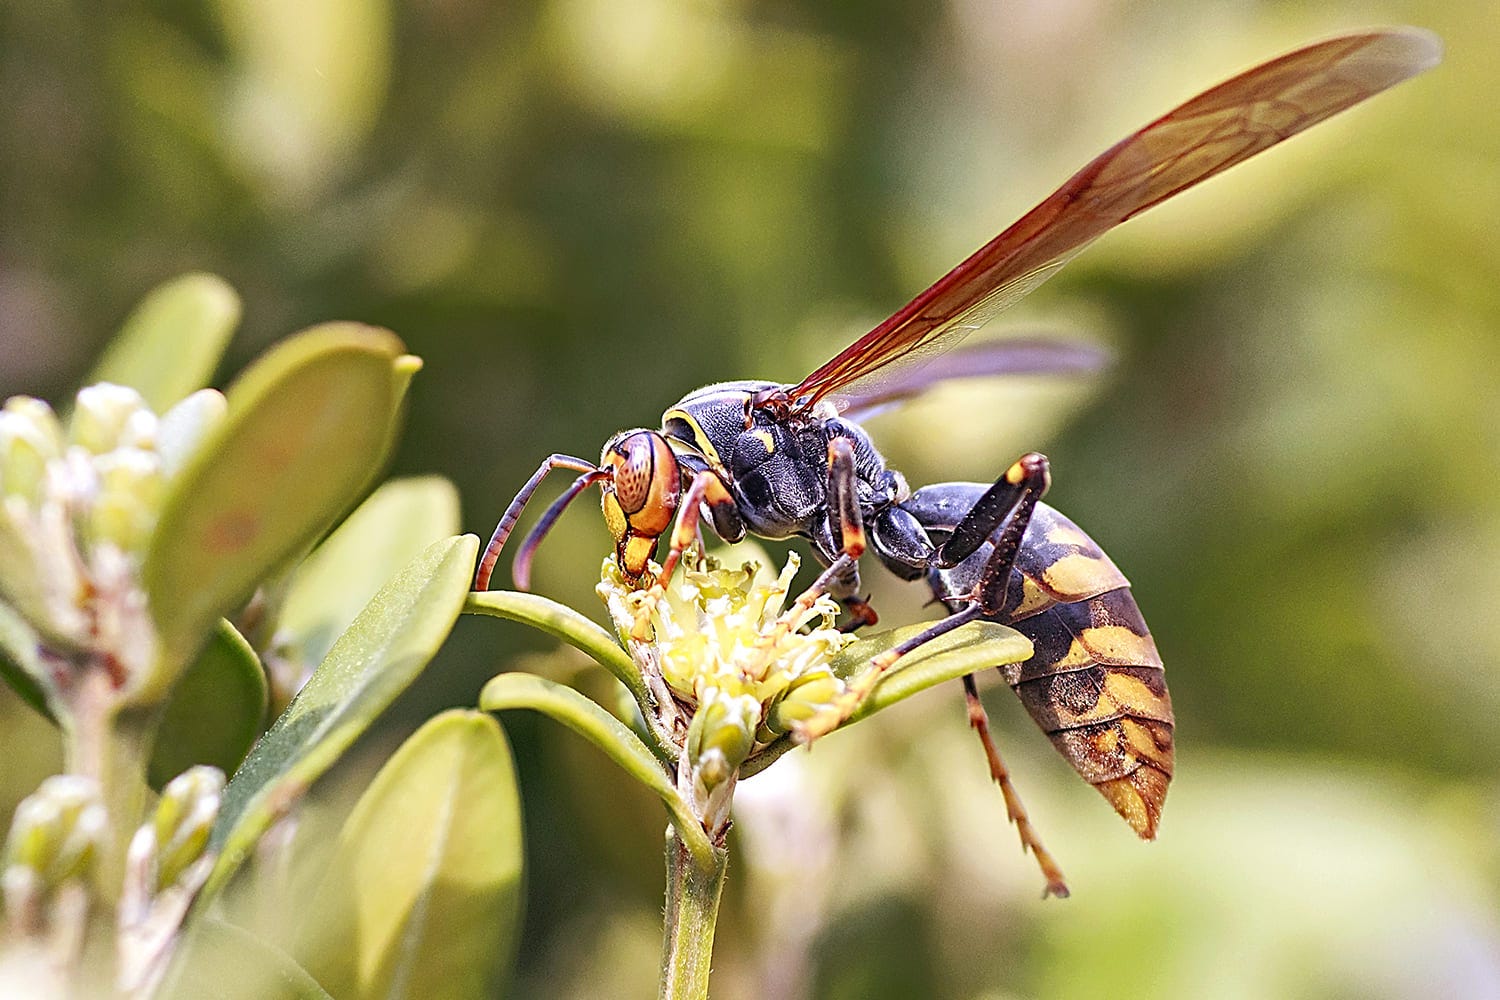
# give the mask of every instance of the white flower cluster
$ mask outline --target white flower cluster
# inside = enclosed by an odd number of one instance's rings
[[[224,396],[212,389],[191,394],[158,418],[136,390],[102,382],[79,391],[66,427],[46,402],[31,397],[13,396],[0,411],[0,598],[38,634],[43,645],[62,656],[93,651],[113,656],[121,677],[140,676],[154,654],[154,639],[139,582],[139,569],[158,520],[167,484],[226,410]]]
[[[836,654],[855,639],[833,627],[839,606],[824,593],[808,593],[787,604],[790,585],[800,561],[794,552],[775,580],[760,580],[754,563],[732,570],[708,562],[705,569],[685,569],[680,579],[664,588],[633,589],[609,558],[598,590],[657,704],[656,727],[680,747],[679,781],[710,829],[727,817],[727,806],[740,766],[785,735],[805,743],[837,727],[851,711],[853,696],[829,665]]]

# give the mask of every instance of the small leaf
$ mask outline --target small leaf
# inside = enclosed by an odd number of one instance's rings
[[[267,705],[266,673],[252,648],[230,623],[221,619],[204,649],[180,677],[169,696],[148,767],[148,781],[157,789],[195,764],[212,765],[232,775],[260,733]]]
[[[365,487],[383,462],[411,365],[398,339],[388,332],[347,322],[319,326],[280,343],[246,371],[228,391],[228,412],[172,484],[143,567],[143,578],[162,643],[163,668],[142,698],[171,682],[171,673],[192,656],[217,619],[230,614],[248,599],[256,585],[333,524]]]
[[[1024,635],[1008,627],[989,622],[979,621],[966,624],[921,646],[901,658],[842,725],[852,724],[930,687],[988,668],[1024,661],[1032,655],[1032,645]],[[835,674],[847,680],[859,674],[874,657],[915,636],[936,623],[931,622],[892,629],[868,636],[842,650],[830,665]],[[741,777],[752,777],[801,744],[790,733],[769,744],[741,767]]]
[[[671,814],[676,828],[698,861],[708,870],[714,863],[714,850],[701,824],[678,792],[670,775],[639,737],[605,709],[573,689],[531,674],[517,672],[498,675],[487,682],[480,695],[479,707],[487,712],[525,707],[546,714],[582,735],[660,798]]]
[[[298,566],[277,618],[278,631],[289,639],[305,664],[316,664],[383,583],[433,542],[459,533],[459,503],[456,490],[447,479],[433,476],[385,482]]]
[[[52,505],[39,512],[40,520],[13,516],[14,498],[0,498],[0,534],[0,597],[52,650],[75,653],[85,646],[86,621],[75,602],[80,582],[79,570],[75,562],[54,557],[66,544],[71,526],[62,508]]]
[[[154,995],[162,1000],[198,1000],[209,996],[219,1000],[331,1000],[330,996],[312,976],[281,950],[235,925],[201,916],[191,921],[162,985]]]
[[[466,534],[432,544],[382,588],[337,641],[311,679],[249,755],[227,787],[211,845],[222,853],[204,892],[211,893],[223,884],[282,810],[320,777],[428,663],[452,628],[468,590],[478,549],[478,538]]]
[[[325,988],[339,997],[438,1000],[499,995],[513,962],[519,918],[523,830],[511,754],[501,727],[490,715],[455,709],[433,718],[408,739],[378,774],[353,811],[341,834],[328,877],[319,889],[297,954]]]
[[[187,274],[156,287],[132,312],[85,384],[111,382],[138,390],[155,413],[161,414],[179,400],[210,382],[226,345],[240,319],[240,301],[233,288],[215,274]]]
[[[985,669],[1023,661],[1032,655],[1031,641],[1014,629],[991,622],[974,621],[926,643],[904,656],[877,684],[869,696],[853,714],[848,722],[857,721],[930,687]],[[933,622],[890,630],[862,640],[846,648],[833,660],[832,669],[842,676],[851,676],[873,657],[919,634]]]
[[[524,623],[559,638],[590,656],[626,686],[639,703],[646,703],[648,698],[639,670],[611,633],[590,619],[567,606],[538,595],[512,591],[483,591],[471,593],[464,609],[466,613],[487,615]]]

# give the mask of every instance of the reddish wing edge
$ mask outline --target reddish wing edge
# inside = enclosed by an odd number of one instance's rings
[[[1442,44],[1435,34],[1417,28],[1392,28],[1355,33],[1319,42],[1259,65],[1187,101],[1096,157],[1042,202],[890,317],[785,393],[798,411],[804,411],[831,394],[846,390],[902,356],[945,349],[1041,284],[1095,238],[1152,206],[1392,86],[1435,66],[1441,59]]]

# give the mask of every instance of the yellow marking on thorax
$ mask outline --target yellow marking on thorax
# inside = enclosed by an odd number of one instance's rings
[[[664,428],[670,420],[682,420],[690,427],[693,437],[693,445],[715,468],[722,468],[722,461],[714,446],[696,419],[684,409],[676,408],[665,411],[661,420]],[[670,445],[674,440],[679,444],[683,444],[680,438],[667,437]]]

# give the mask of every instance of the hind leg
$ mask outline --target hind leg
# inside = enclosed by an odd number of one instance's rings
[[[1007,587],[1035,507],[1049,484],[1049,468],[1045,457],[1033,452],[1021,458],[963,515],[933,561],[942,566],[953,566],[970,556],[993,537],[993,549],[977,582],[968,594],[942,595],[946,600],[965,600],[968,605],[912,640],[911,648],[974,619],[997,616],[1004,610]],[[1015,825],[1023,850],[1033,854],[1046,881],[1044,895],[1063,897],[1070,895],[1062,870],[1042,842],[1024,806],[990,732],[989,723],[972,674],[963,678],[969,722],[982,744],[992,779],[1000,787],[1010,821]]]

